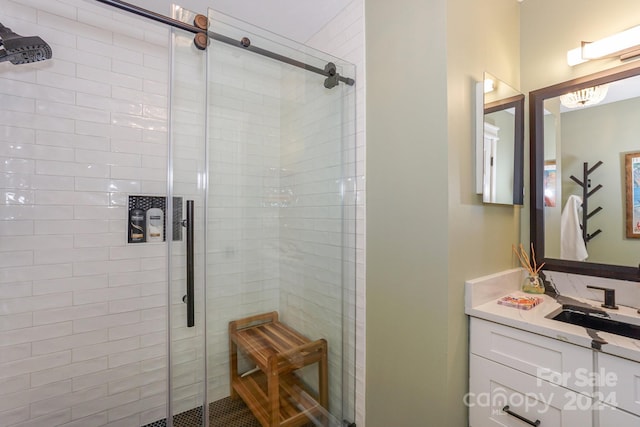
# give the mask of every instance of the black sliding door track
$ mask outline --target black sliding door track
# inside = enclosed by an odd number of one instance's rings
[[[354,85],[355,80],[335,74],[335,68],[327,67],[322,69],[270,51],[253,46],[241,40],[236,40],[226,36],[197,27],[137,6],[120,0],[95,0],[99,2],[151,20],[190,32],[194,34],[203,33],[207,35],[211,39],[261,55],[300,68],[331,78],[337,77],[337,80],[350,86]]]

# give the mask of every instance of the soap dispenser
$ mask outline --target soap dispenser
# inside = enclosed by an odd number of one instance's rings
[[[154,199],[151,208],[146,211],[146,242],[162,242],[163,240],[164,216],[164,212],[159,206],[158,200]]]
[[[140,198],[136,199],[135,207],[129,211],[129,243],[139,243],[145,241],[145,214],[144,210],[140,206]]]

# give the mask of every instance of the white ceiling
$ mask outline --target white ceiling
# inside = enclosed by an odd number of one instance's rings
[[[316,33],[353,0],[212,0],[206,2],[199,0],[128,0],[133,4],[168,16],[172,4],[176,4],[197,13],[206,15],[208,6],[218,11],[298,42],[305,42]]]
[[[606,98],[600,103],[603,104],[633,98],[640,96],[640,76],[637,76],[610,83]]]

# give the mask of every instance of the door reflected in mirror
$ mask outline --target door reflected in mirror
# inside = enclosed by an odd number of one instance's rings
[[[476,187],[482,194],[484,203],[490,203],[511,205],[523,203],[523,130],[524,96],[507,84],[489,73],[485,73],[482,85],[483,96],[481,125],[482,133],[478,135],[477,162],[483,173],[476,176],[482,183]]]

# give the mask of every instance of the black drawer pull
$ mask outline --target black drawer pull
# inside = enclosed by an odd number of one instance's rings
[[[540,420],[532,421],[529,420],[520,415],[517,414],[509,410],[509,406],[507,405],[502,408],[502,411],[530,425],[535,427],[540,426],[541,422]]]

